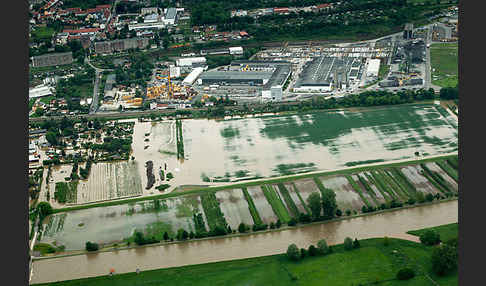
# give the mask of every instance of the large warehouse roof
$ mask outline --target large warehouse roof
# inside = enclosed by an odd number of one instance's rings
[[[203,72],[204,68],[200,67],[196,67],[198,68],[194,68],[187,77],[183,80],[183,84],[189,84],[189,85],[194,83],[194,82],[197,78]]]
[[[239,79],[243,80],[254,79],[270,79],[273,73],[274,72],[269,72],[247,71],[245,72],[241,71],[210,71],[202,74],[200,78],[205,79],[219,79],[223,80],[230,79]]]
[[[41,85],[29,90],[29,98],[34,98],[47,96],[52,95],[52,89],[48,86]]]
[[[379,76],[378,75],[380,64],[380,59],[370,59],[368,65],[367,71],[367,75]]]
[[[355,60],[352,58],[344,58],[328,57],[322,56],[324,57],[318,57],[307,63],[305,65],[296,83],[295,87],[306,86],[328,86],[332,80],[335,72],[343,73],[341,72],[347,73]]]

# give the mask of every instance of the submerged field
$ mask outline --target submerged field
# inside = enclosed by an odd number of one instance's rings
[[[176,145],[180,138],[175,138],[175,126],[174,122],[138,123],[135,127],[135,134],[150,133],[148,142],[140,142],[139,146],[134,148],[134,156],[143,164],[149,159],[154,161],[154,168],[158,169],[166,164],[175,177],[168,183],[174,186],[196,184],[206,184],[212,182],[231,182],[253,178],[279,176],[321,170],[327,170],[375,162],[383,162],[416,157],[415,152],[425,155],[435,155],[457,151],[458,135],[457,122],[439,106],[431,105],[405,105],[382,108],[370,108],[359,111],[318,112],[307,114],[289,115],[223,120],[192,119],[182,121],[184,160],[177,160]],[[141,145],[150,145],[145,150]]]
[[[79,210],[56,214],[48,218],[41,242],[62,245],[68,250],[82,250],[86,241],[93,241],[106,245],[127,241],[136,229],[144,232],[147,236],[162,240],[164,233],[175,239],[179,228],[195,234],[207,233],[218,229],[235,231],[242,222],[248,226],[269,224],[280,222],[285,225],[291,220],[300,221],[302,214],[311,215],[310,207],[307,200],[311,193],[322,193],[325,187],[335,193],[337,206],[343,216],[347,216],[384,208],[389,208],[391,204],[411,204],[410,201],[421,203],[427,201],[426,196],[431,194],[430,200],[458,195],[457,166],[454,159],[437,159],[429,163],[395,166],[373,167],[366,171],[344,172],[330,175],[318,174],[305,178],[295,179],[272,184],[263,182],[259,185],[236,187],[215,191],[207,190],[165,199],[146,200],[135,203]]]

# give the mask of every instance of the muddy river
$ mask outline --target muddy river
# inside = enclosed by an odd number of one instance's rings
[[[32,283],[38,283],[67,280],[104,275],[108,274],[111,267],[118,273],[133,272],[138,268],[142,271],[146,270],[212,262],[246,258],[276,254],[285,252],[289,244],[296,243],[299,248],[308,246],[323,238],[330,244],[342,243],[346,236],[360,239],[385,236],[396,237],[406,237],[405,232],[411,230],[451,223],[458,222],[458,200],[426,206],[422,206],[323,224],[309,225],[297,228],[260,234],[228,238],[220,238],[167,245],[152,246],[118,251],[39,260],[34,261]]]

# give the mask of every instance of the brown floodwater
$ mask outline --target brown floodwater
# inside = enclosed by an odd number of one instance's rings
[[[233,237],[226,237],[167,245],[160,245],[123,250],[49,259],[36,260],[33,264],[33,274],[31,283],[39,283],[68,280],[94,276],[107,275],[112,267],[118,273],[134,272],[138,268],[142,271],[146,270],[221,261],[246,258],[284,253],[290,243],[296,243],[299,248],[306,247],[324,238],[330,244],[342,243],[346,236],[361,239],[386,236],[395,237],[406,237],[405,232],[411,230],[458,222],[458,200],[425,206],[421,206],[328,223],[309,225],[297,228],[252,235]]]

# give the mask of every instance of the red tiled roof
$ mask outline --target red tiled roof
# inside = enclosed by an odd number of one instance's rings
[[[286,7],[281,7],[279,8],[274,8],[274,12],[281,12],[288,11],[288,8]]]
[[[81,8],[77,7],[75,8],[67,8],[66,10],[74,12],[78,12],[81,11]]]
[[[64,33],[68,33],[72,34],[79,33],[83,33],[96,32],[100,30],[100,28],[84,28],[86,29],[71,30],[67,29],[69,30],[63,30]]]
[[[101,9],[110,9],[111,7],[111,5],[107,4],[103,5],[97,5],[96,8]]]
[[[321,4],[316,6],[318,9],[325,8],[332,6],[331,4],[327,3],[325,4]]]

